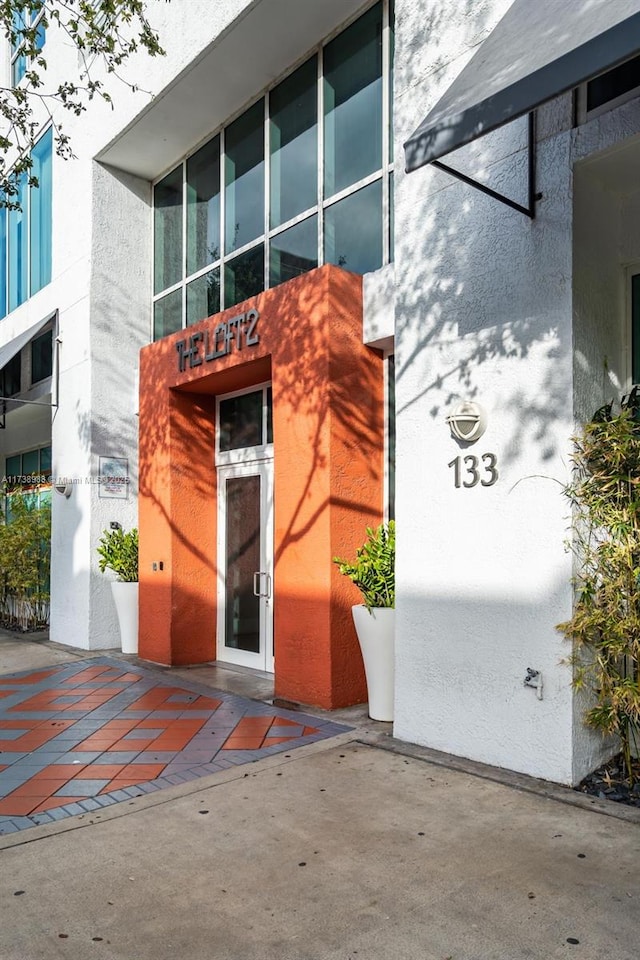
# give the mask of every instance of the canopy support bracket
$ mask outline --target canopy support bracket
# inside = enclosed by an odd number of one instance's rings
[[[536,130],[535,111],[531,111],[528,115],[528,205],[525,206],[498,192],[461,172],[438,160],[431,161],[431,165],[440,169],[459,180],[521,213],[533,220],[536,214],[536,202],[542,198],[542,194],[536,191]]]

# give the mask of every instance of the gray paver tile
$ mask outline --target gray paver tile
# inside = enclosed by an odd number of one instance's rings
[[[78,802],[79,804],[85,811],[90,812],[100,808],[102,806],[94,800],[92,797]]]
[[[68,816],[76,815],[88,812],[82,808],[78,802],[72,802],[74,803],[64,805],[61,809],[65,811]]]
[[[96,795],[110,783],[110,779],[99,780],[95,779],[75,779],[68,782],[55,793],[54,796],[65,797],[91,797]]]

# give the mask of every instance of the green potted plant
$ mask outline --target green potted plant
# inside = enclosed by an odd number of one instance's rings
[[[363,545],[357,549],[355,560],[351,562],[340,558],[333,558],[340,572],[351,580],[360,591],[364,603],[352,606],[354,623],[363,658],[368,691],[369,715],[374,720],[393,721],[394,692],[395,585],[395,524],[392,520],[378,526],[375,530],[370,527],[366,528],[367,538]]]
[[[116,580],[111,582],[111,586],[120,628],[122,653],[137,654],[138,642],[138,530],[134,528],[126,533],[120,526],[114,529],[104,531],[97,548],[100,572],[109,570],[116,574]]]

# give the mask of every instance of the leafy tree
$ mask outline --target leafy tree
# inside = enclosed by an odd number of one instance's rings
[[[18,189],[20,178],[26,174],[30,185],[37,186],[37,179],[31,174],[32,164],[30,153],[44,117],[52,119],[57,154],[66,159],[73,155],[69,138],[54,108],[58,106],[76,116],[81,115],[91,100],[97,97],[110,104],[111,96],[104,78],[120,80],[133,90],[137,87],[123,78],[120,70],[137,50],[146,51],[150,56],[163,55],[158,36],[145,17],[145,0],[0,0],[0,28],[19,62],[10,87],[0,87],[0,204],[13,209],[19,208]],[[77,76],[49,85],[47,81],[47,45],[44,39],[50,30],[62,35],[78,52],[80,64]]]
[[[640,430],[637,393],[635,389],[616,414],[610,405],[601,409],[574,442],[574,478],[565,491],[573,506],[574,548],[577,562],[576,593],[573,617],[558,627],[574,644],[574,653],[570,660],[574,668],[574,687],[591,691],[593,701],[585,716],[586,723],[606,735],[617,735],[620,740],[628,781],[632,785],[634,777],[632,746],[640,725]]]
[[[11,619],[16,617],[21,626],[34,627],[47,621],[49,598],[51,522],[51,509],[49,503],[39,504],[37,490],[24,494],[20,492],[9,492],[7,499],[9,514],[5,523],[0,522],[0,609],[4,606],[4,614]],[[0,521],[3,513],[0,509]]]

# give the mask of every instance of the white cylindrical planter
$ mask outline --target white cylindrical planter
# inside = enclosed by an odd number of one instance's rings
[[[128,654],[136,654],[138,650],[138,583],[114,581],[111,586],[114,599],[120,628],[122,652]]]
[[[373,720],[392,721],[394,712],[394,652],[395,630],[395,610],[391,608],[372,608],[370,613],[363,604],[352,607],[354,622],[363,657],[368,691],[369,715]]]

